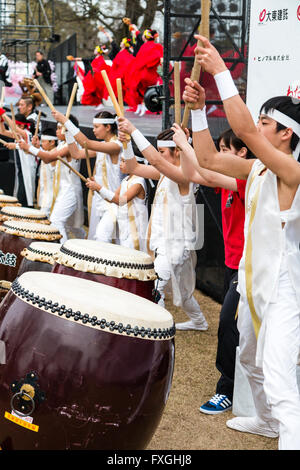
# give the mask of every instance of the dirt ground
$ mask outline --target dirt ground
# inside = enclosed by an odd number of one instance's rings
[[[219,374],[215,367],[215,360],[217,344],[217,331],[221,305],[206,296],[196,289],[195,295],[209,323],[209,328],[206,332],[186,331],[177,331],[175,339],[175,363],[173,380],[170,395],[160,423],[147,449],[152,450],[277,450],[278,440],[239,432],[229,429],[226,425],[226,421],[234,416],[230,410],[217,416],[202,414],[198,408],[215,393],[215,389]],[[175,322],[187,320],[186,316],[182,310],[173,306],[168,299],[165,306],[173,315]]]

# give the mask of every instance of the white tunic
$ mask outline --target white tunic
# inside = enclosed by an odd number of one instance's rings
[[[118,227],[120,244],[138,250],[146,252],[147,249],[146,244],[146,234],[148,222],[148,210],[146,205],[147,189],[144,178],[132,175],[133,176],[128,176],[122,180],[120,192],[120,196],[124,195],[133,185],[137,184],[141,185],[144,190],[145,194],[144,198],[135,197],[127,203],[118,207],[117,218],[117,223]]]
[[[37,164],[36,158],[34,155],[27,153],[21,149],[15,151],[18,152],[24,184],[27,202],[27,206],[33,206],[34,202],[35,192],[35,183]],[[18,190],[18,172],[16,171],[15,181],[14,194],[16,197]],[[28,144],[30,144],[32,136],[29,131],[25,131],[27,135],[27,139],[26,140]],[[16,154],[15,156],[15,164],[16,162]]]
[[[171,269],[171,280],[174,305],[182,305],[182,291],[186,292],[187,298],[191,295],[195,288],[196,275],[195,270],[196,259],[194,250],[195,244],[195,238],[197,223],[197,215],[195,198],[193,190],[194,185],[190,182],[189,189],[189,193],[185,196],[180,195],[178,184],[165,177],[161,177],[158,183],[147,230],[147,247],[149,254],[155,253],[166,257]],[[180,281],[186,284],[183,286],[179,286],[176,274],[176,266],[183,265],[181,270]]]
[[[248,304],[251,314],[256,337],[263,341],[263,337],[260,333],[260,328],[268,305],[276,300],[278,293],[278,284],[282,259],[285,253],[290,279],[296,294],[298,304],[300,307],[300,292],[299,288],[300,280],[300,191],[298,187],[291,207],[287,214],[287,218],[284,230],[282,228],[278,197],[277,176],[268,169],[262,174],[265,167],[261,161],[256,160],[249,175],[246,187],[245,207],[246,211],[244,232],[245,240],[243,255],[240,262],[238,289],[244,304]]]
[[[75,174],[65,165],[59,161],[57,161],[53,180],[54,186],[54,197],[53,199],[54,203],[50,219],[54,224],[56,220],[65,220],[65,215],[68,214],[68,226],[76,228],[82,228],[84,221],[82,187],[80,178]],[[81,161],[73,159],[67,163],[79,172]],[[58,145],[57,149],[59,149],[66,145],[63,141]]]
[[[94,172],[95,181],[99,184],[114,192],[117,190],[121,182],[121,177],[119,165],[120,164],[122,144],[115,136],[111,140],[118,144],[121,147],[117,164],[113,164],[110,155],[97,151]],[[88,239],[95,239],[97,225],[104,213],[108,208],[109,203],[98,194],[91,191],[90,190],[88,199],[89,213],[89,228]]]
[[[45,162],[41,161],[40,170],[39,182],[38,197],[38,202],[39,208],[49,216],[52,205],[53,199],[53,185],[55,170],[55,166],[50,163],[46,164]]]

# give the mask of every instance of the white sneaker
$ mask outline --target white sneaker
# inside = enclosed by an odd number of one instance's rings
[[[133,113],[136,114],[136,115],[140,113],[142,106],[141,104],[138,104],[136,111]]]
[[[261,421],[256,417],[238,417],[231,419],[226,422],[227,427],[237,431],[260,435],[265,437],[276,438],[279,436],[279,433],[271,428],[268,423]]]
[[[206,320],[197,323],[191,320],[188,321],[175,324],[176,329],[179,330],[194,330],[205,331],[208,329],[208,325],[206,321]]]
[[[139,116],[141,117],[146,113],[147,109],[145,105],[143,104],[142,103],[141,110]]]

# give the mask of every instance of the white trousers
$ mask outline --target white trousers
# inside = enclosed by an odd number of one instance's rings
[[[250,313],[248,306],[242,299],[239,307],[238,326],[240,334],[240,361],[245,371],[249,381],[258,418],[269,425],[274,430],[279,431],[279,450],[300,450],[300,400],[296,372],[300,343],[300,312],[295,293],[290,281],[286,263],[284,258],[281,267],[276,303],[270,303],[265,313],[261,328],[263,339],[260,356],[262,367],[257,367],[256,363],[257,345]],[[262,341],[259,333],[258,344]]]
[[[64,192],[63,197],[58,198],[55,203],[50,219],[51,223],[59,230],[62,236],[61,243],[64,243],[69,237],[71,231],[76,238],[85,238],[86,235],[83,227],[74,227],[70,220],[73,215],[77,208],[77,201],[76,197],[72,191]]]
[[[184,280],[180,279],[184,261],[184,256],[182,262],[171,266],[166,255],[158,253],[154,261],[154,268],[159,278],[156,282],[157,289],[160,295],[159,305],[163,307],[165,306],[165,294],[167,286],[171,279],[172,269],[178,281],[178,285],[180,290],[180,294],[182,299],[182,308],[191,320],[201,323],[205,318],[198,303],[193,294],[193,290],[191,284],[188,279]]]

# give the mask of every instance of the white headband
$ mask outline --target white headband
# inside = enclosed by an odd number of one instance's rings
[[[50,140],[48,141],[53,140],[58,140],[57,137],[50,135],[42,135],[41,138],[41,140]]]
[[[116,123],[116,119],[110,118],[94,118],[93,120],[93,124],[112,124]]]
[[[172,140],[158,140],[157,143],[157,147],[176,147],[176,143]]]
[[[262,114],[264,114],[279,123],[288,128],[291,128],[295,134],[299,137],[299,141],[293,153],[294,158],[297,159],[299,155],[300,149],[300,124],[296,121],[288,116],[279,111],[275,109],[273,109],[266,113],[262,109]]]

